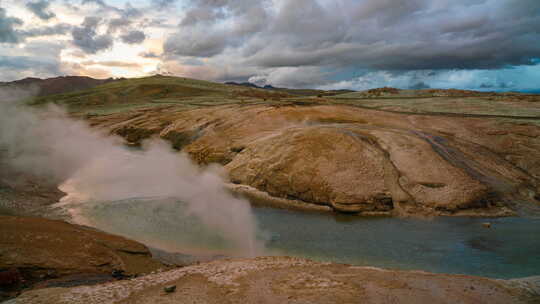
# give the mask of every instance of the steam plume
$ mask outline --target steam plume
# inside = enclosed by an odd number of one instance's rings
[[[224,188],[219,166],[201,169],[192,163],[188,156],[182,153],[173,152],[168,144],[160,140],[154,140],[145,144],[142,151],[129,151],[123,146],[120,138],[113,136],[107,136],[87,126],[82,122],[69,118],[60,107],[52,107],[38,111],[20,104],[17,100],[29,95],[16,90],[0,88],[0,148],[3,152],[0,156],[12,166],[25,172],[54,179],[67,194],[61,201],[69,203],[91,201],[111,201],[137,197],[175,197],[188,204],[190,214],[199,218],[204,224],[235,244],[241,255],[251,256],[262,250],[262,245],[255,238],[256,224],[248,203],[229,194]]]

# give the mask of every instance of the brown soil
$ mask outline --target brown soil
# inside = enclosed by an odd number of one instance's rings
[[[431,303],[488,303],[492,304],[527,303],[535,303],[540,297],[533,289],[539,287],[532,283],[511,284],[507,281],[500,281],[477,277],[460,275],[446,275],[417,272],[395,271],[345,265],[316,263],[308,260],[284,257],[266,257],[249,260],[226,260],[197,265],[130,280],[86,287],[43,289],[26,293],[17,299],[17,304],[36,303],[83,303],[87,304],[96,303],[247,303]],[[176,291],[169,293],[164,291],[165,286],[176,286]]]
[[[65,194],[57,188],[58,182],[49,178],[39,177],[13,169],[13,168],[3,163],[0,154],[0,215],[44,216],[53,216],[49,207],[58,201]]]
[[[38,282],[50,280],[61,280],[55,284],[86,284],[92,280],[100,281],[113,279],[112,275],[115,270],[117,277],[138,275],[154,271],[165,266],[152,259],[148,248],[141,244],[121,237],[108,234],[89,228],[73,225],[60,221],[26,217],[0,216],[0,291],[5,296],[11,296],[23,289],[30,288]]]

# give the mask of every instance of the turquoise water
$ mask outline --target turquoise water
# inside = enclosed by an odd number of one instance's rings
[[[540,218],[507,218],[489,219],[465,218],[407,219],[382,217],[378,218],[365,218],[343,215],[305,213],[267,208],[256,208],[252,209],[259,225],[258,237],[266,241],[267,253],[289,255],[312,258],[317,260],[398,269],[413,269],[433,272],[467,274],[499,278],[510,278],[540,275]],[[162,249],[190,253],[225,253],[231,249],[224,232],[218,232],[205,228],[197,218],[190,216],[182,202],[171,200],[132,199],[123,201],[84,205],[82,215],[90,220],[94,226],[103,230],[123,235]],[[488,221],[493,224],[491,228],[483,228],[482,223]]]
[[[417,269],[433,272],[467,274],[501,278],[523,277],[540,274],[540,219],[522,218],[510,218],[490,219],[492,228],[485,228],[481,225],[487,219],[467,218],[438,218],[431,220],[388,218],[353,218],[345,216],[331,216],[320,214],[302,214],[279,210],[261,209],[256,211],[261,227],[279,235],[278,239],[270,245],[298,255],[304,255],[318,259],[354,264],[403,269]]]

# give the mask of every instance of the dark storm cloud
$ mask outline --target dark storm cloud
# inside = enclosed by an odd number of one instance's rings
[[[85,5],[86,4],[91,4],[93,3],[103,8],[104,7],[110,7],[102,0],[82,0],[81,3],[81,4]]]
[[[123,9],[120,9],[120,13],[123,17],[128,18],[137,18],[143,16],[143,12],[139,9],[135,7],[134,7],[128,2]]]
[[[73,43],[87,53],[93,54],[112,47],[116,38],[127,44],[137,44],[143,42],[146,38],[145,32],[131,29],[132,26],[141,26],[141,19],[145,20],[143,11],[139,8],[133,6],[130,2],[126,2],[123,8],[109,5],[106,1],[100,0],[82,0],[81,4],[94,4],[98,6],[100,11],[107,15],[111,14],[116,17],[106,19],[102,19],[94,17],[87,17],[81,26],[73,29],[72,33],[73,39]],[[98,35],[96,27],[103,24],[106,28],[106,34]],[[121,34],[117,34],[119,31]]]
[[[101,19],[96,17],[86,17],[81,25],[81,26],[73,28],[71,33],[73,38],[72,42],[83,51],[90,54],[94,54],[102,50],[110,48],[113,44],[113,40],[112,36],[107,34],[103,35],[97,35],[96,31],[96,27],[101,23]]]
[[[18,18],[7,16],[5,9],[0,7],[0,43],[15,43],[19,42],[20,38],[18,32],[13,28],[23,24],[22,20]]]
[[[184,26],[188,26],[196,24],[200,22],[213,22],[218,19],[222,19],[224,16],[223,12],[215,9],[203,7],[204,8],[195,8],[188,11],[185,16],[182,20],[181,25]]]
[[[38,1],[35,1],[26,3],[26,5],[27,9],[34,13],[36,16],[43,20],[48,20],[55,17],[56,16],[53,12],[49,11],[49,6],[50,2],[46,0],[42,0]]]
[[[159,9],[163,9],[171,6],[178,0],[152,0],[152,4]]]
[[[108,5],[106,1],[100,0],[81,0],[81,4],[85,5],[86,4],[94,4],[98,6],[104,12],[112,12],[116,13],[122,17],[129,18],[137,18],[142,16],[143,12],[139,9],[133,6],[128,2],[125,4],[124,8]]]
[[[130,19],[126,18],[115,18],[110,20],[109,20],[107,32],[112,33],[116,32],[119,29],[124,28],[132,24],[134,22]]]
[[[44,26],[26,29],[15,29],[15,27],[23,25],[23,21],[18,18],[7,16],[4,8],[0,8],[0,42],[9,43],[15,43],[24,42],[27,37],[37,37],[67,34],[73,27],[66,23],[58,23],[52,26]]]
[[[128,2],[123,9],[115,8],[113,10],[118,16],[117,18],[113,18],[108,21],[108,26],[107,33],[114,33],[119,30],[126,29],[130,26],[134,24],[139,24],[136,26],[141,26],[141,22],[139,22],[140,18],[145,24],[147,19],[143,19],[144,15],[140,9],[134,7]],[[108,8],[111,10],[111,7]]]
[[[264,0],[255,2],[246,0],[192,0],[193,7],[187,11],[181,22],[179,31],[169,37],[164,44],[165,54],[171,55],[201,57],[211,57],[220,54],[229,46],[236,47],[240,47],[246,43],[252,36],[263,29],[268,20],[268,15],[265,7],[270,1]],[[229,24],[224,26],[223,21],[234,21]]]
[[[181,22],[178,32],[167,39],[164,50],[166,54],[185,56],[212,57],[219,55],[231,56],[242,59],[247,64],[264,68],[314,66],[350,67],[387,70],[456,69],[492,69],[515,65],[534,65],[533,59],[540,57],[540,0],[472,0],[450,1],[408,0],[368,0],[362,1],[342,0],[323,3],[315,0],[284,0],[279,8],[272,10],[261,1],[195,0]]]
[[[26,37],[39,37],[44,36],[63,35],[68,33],[72,30],[73,26],[69,24],[65,23],[60,23],[53,26],[45,26],[36,28],[32,28],[27,30],[21,31],[21,36]]]
[[[418,90],[423,89],[427,89],[431,87],[423,81],[420,82],[418,82],[410,86],[409,89]]]
[[[120,36],[121,40],[125,43],[130,44],[138,44],[142,42],[146,39],[146,35],[141,31],[134,30],[126,33]]]
[[[229,9],[235,1],[219,0],[191,0],[191,7],[186,13],[181,23],[182,26],[186,26],[195,25],[198,23],[214,23],[226,17],[224,9]],[[238,0],[239,3],[246,2],[242,0]],[[255,2],[253,5],[257,5]]]
[[[85,17],[82,24],[81,25],[82,27],[87,28],[93,30],[102,22],[102,19],[98,17]]]
[[[284,4],[277,16],[276,16],[270,29],[270,36],[279,37],[279,41],[284,42],[291,48],[303,50],[332,46],[344,41],[347,33],[347,25],[344,21],[344,13],[337,10],[330,11],[313,0],[298,0],[294,1],[289,1]]]
[[[513,87],[506,82],[500,81],[496,83],[483,83],[478,87],[481,89],[505,89]]]
[[[227,45],[226,33],[222,31],[218,32],[212,32],[208,33],[203,30],[205,29],[194,28],[196,29],[185,30],[171,36],[164,44],[164,51],[168,54],[184,56],[205,57],[209,57],[217,55],[221,53]]]

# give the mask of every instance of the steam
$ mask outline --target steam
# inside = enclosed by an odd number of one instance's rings
[[[61,201],[70,205],[92,201],[114,201],[137,197],[172,197],[177,198],[187,204],[189,214],[197,217],[204,225],[218,233],[238,248],[238,255],[253,256],[261,252],[264,246],[256,238],[257,227],[249,205],[246,201],[234,197],[225,190],[222,178],[222,169],[217,166],[202,169],[192,163],[187,155],[173,151],[168,144],[160,140],[154,140],[146,143],[141,151],[129,151],[122,144],[122,139],[115,136],[108,136],[90,128],[82,122],[69,118],[61,108],[52,106],[40,111],[23,105],[17,100],[32,95],[11,89],[0,88],[0,156],[11,166],[19,170],[52,179],[60,185],[60,189],[68,194]]]

